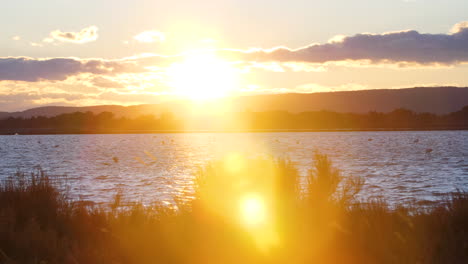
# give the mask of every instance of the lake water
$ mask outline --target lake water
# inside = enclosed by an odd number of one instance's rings
[[[317,150],[330,156],[337,168],[341,169],[345,176],[353,175],[365,177],[365,186],[359,197],[362,201],[381,197],[392,204],[413,201],[426,205],[438,202],[447,194],[459,190],[468,190],[468,131],[416,131],[412,132],[334,132],[260,133],[209,133],[153,134],[91,135],[34,135],[0,136],[0,178],[11,175],[18,170],[28,172],[38,165],[49,174],[67,176],[72,197],[101,202],[109,201],[118,190],[122,191],[128,199],[146,202],[157,200],[171,202],[174,196],[189,197],[192,189],[194,171],[211,160],[221,158],[232,152],[243,153],[250,156],[263,155],[272,155],[278,157],[287,157],[297,165],[301,173],[305,174],[311,165],[313,153]],[[426,153],[428,149],[432,149],[432,153]]]

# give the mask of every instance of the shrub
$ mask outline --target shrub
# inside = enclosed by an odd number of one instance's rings
[[[0,187],[0,263],[217,263],[468,263],[468,194],[461,192],[454,194],[442,205],[426,210],[414,206],[390,208],[382,201],[367,201],[361,204],[353,199],[362,187],[363,181],[359,178],[346,178],[334,167],[326,155],[316,154],[313,159],[313,167],[303,180],[291,161],[268,158],[247,158],[238,154],[210,163],[199,171],[196,178],[195,200],[185,203],[179,202],[176,210],[157,203],[147,206],[126,201],[122,193],[118,193],[110,205],[97,205],[83,201],[71,201],[57,189],[57,179],[47,177],[41,170],[29,174],[18,173],[4,181]]]

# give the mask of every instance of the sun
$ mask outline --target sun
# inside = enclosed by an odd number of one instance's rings
[[[236,72],[230,63],[221,59],[210,53],[198,53],[186,56],[183,61],[172,64],[168,69],[169,81],[169,85],[173,88],[172,93],[178,96],[185,97],[194,100],[207,100],[229,96],[233,91],[236,85]]]

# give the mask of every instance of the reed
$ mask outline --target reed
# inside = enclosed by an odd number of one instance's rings
[[[195,178],[195,199],[184,203],[180,202],[173,208],[157,203],[147,206],[127,201],[121,193],[116,194],[114,201],[105,206],[68,199],[62,188],[57,186],[57,180],[38,170],[30,174],[20,173],[5,178],[0,187],[0,263],[238,263],[468,263],[468,193],[460,192],[447,197],[445,203],[432,208],[420,208],[410,204],[391,209],[384,201],[366,201],[362,203],[353,199],[365,183],[360,177],[344,177],[327,156],[317,153],[311,159],[311,168],[305,178],[301,177],[291,161],[271,158],[249,158],[237,155],[209,163],[198,172]]]

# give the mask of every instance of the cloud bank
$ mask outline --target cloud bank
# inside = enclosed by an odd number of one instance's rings
[[[140,72],[146,70],[145,69],[136,65],[133,61],[115,60],[105,60],[95,59],[85,60],[73,58],[64,58],[36,59],[24,57],[18,58],[0,58],[0,80],[2,81],[6,80],[17,81],[35,82],[43,80],[60,81],[66,80],[70,76],[76,75],[84,73],[89,73],[99,75],[112,75],[122,73]]]
[[[274,65],[288,65],[298,71],[318,71],[323,70],[319,65],[331,62],[354,62],[358,64],[364,60],[376,64],[386,64],[411,63],[419,65],[437,64],[448,65],[468,62],[468,21],[456,24],[448,34],[424,34],[413,30],[378,34],[359,34],[352,36],[341,36],[323,44],[314,44],[298,49],[292,49],[283,47],[266,50],[262,49],[248,50],[235,50],[223,49],[215,50],[218,54],[228,60],[245,62],[245,63],[278,72],[278,67],[270,67]],[[57,81],[64,80],[70,76],[88,73],[99,75],[110,75],[139,72],[149,72],[151,68],[163,68],[183,57],[183,54],[173,56],[151,55],[114,60],[96,59],[61,58],[39,59],[22,57],[16,58],[0,58],[0,81],[4,80],[23,81],[33,82],[43,80],[52,80]],[[97,29],[94,25],[77,32],[68,32],[54,31],[51,35],[57,40],[81,43],[97,38]],[[140,33],[142,41],[151,41],[155,36],[152,31]]]
[[[468,62],[468,21],[456,24],[449,34],[430,34],[420,33],[414,30],[395,32],[380,34],[359,34],[352,36],[341,36],[334,38],[329,42],[324,44],[314,44],[297,49],[292,49],[284,47],[280,47],[268,50],[259,49],[250,51],[230,50],[222,51],[229,56],[237,56],[249,61],[278,61],[282,62],[291,61],[298,62],[321,63],[341,61],[350,61],[367,60],[373,63],[394,63],[405,62],[421,64],[454,64]]]

